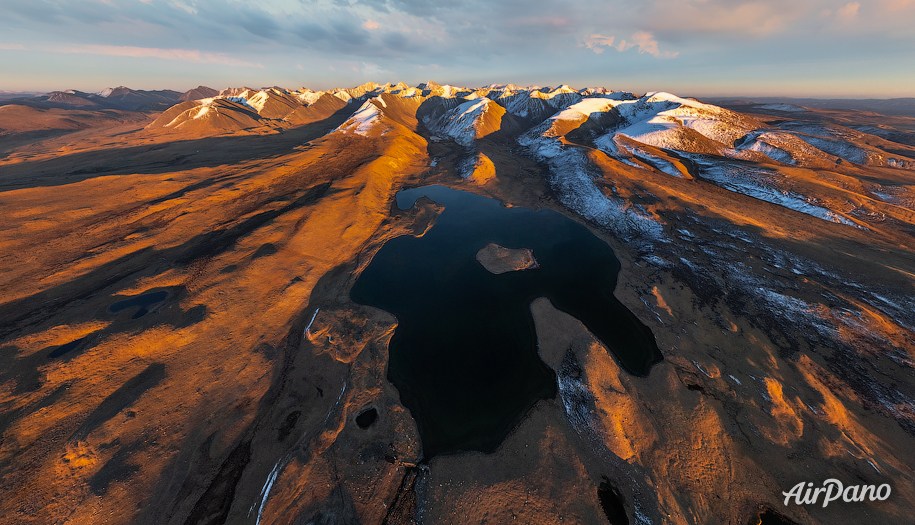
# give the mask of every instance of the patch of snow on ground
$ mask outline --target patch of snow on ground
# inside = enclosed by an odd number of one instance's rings
[[[662,268],[670,268],[671,264],[666,260],[659,256],[651,254],[643,256],[642,259],[651,264],[657,267]]]
[[[786,112],[804,112],[808,110],[800,106],[790,104],[780,103],[773,103],[771,104],[763,104],[756,107],[764,110],[770,110]]]
[[[619,198],[605,195],[595,183],[591,164],[584,151],[574,146],[562,146],[558,140],[550,137],[534,136],[529,133],[519,138],[519,143],[529,149],[538,160],[544,161],[548,164],[550,173],[550,185],[559,196],[560,201],[563,205],[595,223],[609,228],[626,239],[635,236],[643,236],[656,239],[662,237],[663,227],[642,209]]]
[[[866,151],[856,146],[845,141],[805,135],[798,135],[798,137],[813,146],[829,154],[850,162],[860,164],[866,164],[868,159],[868,155]]]
[[[813,204],[809,198],[799,194],[779,189],[767,184],[767,179],[771,174],[765,170],[740,166],[735,163],[728,163],[718,160],[713,160],[697,155],[686,155],[698,165],[701,177],[729,190],[806,214],[827,221],[858,227],[856,224],[826,208]]]
[[[763,134],[754,134],[756,137],[740,145],[737,150],[744,151],[755,151],[763,154],[777,162],[789,165],[795,165],[796,161],[788,152],[772,144],[766,140],[767,136],[764,132]]]
[[[576,373],[568,369],[578,365],[569,363],[569,358],[567,357],[560,368],[560,372],[557,376],[557,384],[560,398],[568,418],[573,427],[581,431],[585,430],[594,431],[594,397],[582,380],[580,370]]]
[[[709,378],[713,378],[712,377],[707,370],[703,367],[701,365],[698,361],[694,360],[692,360],[692,362],[697,369],[704,375]]]
[[[675,177],[683,178],[682,173],[670,162],[660,157],[651,154],[639,148],[632,148],[631,151],[633,155],[662,172]]]
[[[915,161],[905,159],[887,158],[886,161],[886,165],[890,167],[910,170],[915,168]]]
[[[643,167],[629,159],[627,155],[623,153],[624,151],[628,153],[629,150],[620,144],[617,140],[615,133],[608,133],[593,140],[595,147],[614,158],[630,166],[643,169]]]
[[[754,275],[751,270],[744,265],[739,264],[728,274],[728,281],[741,284],[746,293],[757,296],[765,303],[766,309],[794,326],[812,328],[822,336],[833,338],[837,337],[838,333],[835,327],[818,313],[817,307],[795,297],[790,296],[772,289],[773,283]]]
[[[480,157],[476,154],[472,154],[466,156],[458,161],[457,160],[456,167],[462,179],[468,179],[473,176],[476,169],[480,162]]]
[[[901,326],[911,331],[915,332],[915,299],[904,297],[890,299],[887,295],[869,291],[868,293],[871,299],[866,297],[864,298],[867,303],[885,313]]]
[[[872,191],[870,192],[881,200],[888,203],[895,204],[899,204],[900,200],[898,196],[888,192],[889,191]]]

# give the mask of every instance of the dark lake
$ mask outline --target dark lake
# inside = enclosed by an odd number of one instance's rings
[[[651,331],[613,296],[620,264],[610,247],[582,225],[554,211],[504,207],[496,200],[440,186],[428,186],[398,192],[397,206],[407,210],[422,196],[445,207],[433,226],[423,237],[403,236],[387,241],[357,280],[350,294],[354,302],[379,308],[395,315],[399,323],[390,343],[388,378],[398,389],[403,403],[411,412],[418,425],[425,458],[464,450],[493,451],[537,400],[556,396],[556,373],[540,360],[530,305],[535,298],[547,297],[555,307],[577,318],[608,347],[620,366],[632,374],[643,376],[662,358]],[[477,252],[491,242],[507,248],[531,248],[540,268],[493,275],[475,259]]]

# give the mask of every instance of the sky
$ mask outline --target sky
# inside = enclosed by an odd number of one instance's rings
[[[915,0],[446,0],[258,0],[4,0],[0,29],[0,91],[40,91],[71,89],[91,91],[121,85],[142,89],[187,89],[203,84],[219,89],[230,86],[309,88],[351,87],[368,81],[417,83],[429,80],[466,86],[496,84],[599,86],[635,92],[663,90],[686,96],[789,96],[877,98],[915,96]]]

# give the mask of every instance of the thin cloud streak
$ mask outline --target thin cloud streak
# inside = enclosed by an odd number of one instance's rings
[[[680,52],[665,51],[661,50],[658,42],[650,32],[640,31],[633,34],[629,40],[623,39],[618,40],[615,36],[611,35],[591,34],[585,39],[584,46],[591,50],[596,54],[602,54],[606,48],[612,48],[621,53],[634,48],[641,54],[647,54],[657,58],[674,58],[678,56]]]
[[[151,58],[205,64],[215,64],[243,67],[264,68],[261,64],[251,62],[221,53],[206,52],[194,49],[160,48],[128,46],[96,45],[76,45],[53,49],[54,52],[72,54],[87,54],[122,57],[139,58]]]

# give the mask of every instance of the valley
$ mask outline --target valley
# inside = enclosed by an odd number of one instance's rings
[[[662,92],[636,94],[605,88],[493,86],[470,88],[429,83],[373,84],[322,91],[280,88],[140,92],[121,87],[104,94],[69,93],[3,101],[0,107],[0,288],[0,514],[15,523],[608,523],[755,523],[762,514],[793,523],[905,523],[915,505],[915,368],[915,116],[767,101],[700,101]],[[782,493],[798,483],[831,478],[894,486],[888,501],[828,506],[784,506]]]

